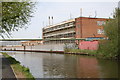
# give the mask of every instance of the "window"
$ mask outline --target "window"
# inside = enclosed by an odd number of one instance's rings
[[[68,22],[67,24],[66,22],[65,26],[69,26]]]
[[[62,28],[62,25],[60,25],[59,28]]]
[[[55,31],[57,28],[57,26],[55,26],[54,29]]]
[[[100,29],[98,29],[97,32],[99,34],[104,34],[104,30]]]
[[[70,21],[69,25],[73,25],[72,21],[71,23]]]
[[[80,35],[80,32],[77,32],[77,35]]]
[[[65,27],[65,24],[63,24],[62,27]]]
[[[97,25],[100,26],[104,25],[105,23],[105,21],[97,21]]]

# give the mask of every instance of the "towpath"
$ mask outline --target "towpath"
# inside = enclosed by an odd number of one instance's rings
[[[2,80],[17,80],[13,71],[8,60],[0,53],[1,58],[2,56],[2,62],[1,60],[2,64]]]

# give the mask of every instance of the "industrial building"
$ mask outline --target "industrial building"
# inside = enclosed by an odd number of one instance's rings
[[[42,31],[43,29],[43,36],[42,36],[45,44],[46,43],[64,43],[62,42],[67,43],[71,42],[75,43],[77,41],[73,40],[72,39],[76,39],[89,38],[87,39],[92,38],[92,39],[97,38],[105,38],[106,36],[104,34],[104,29],[103,25],[105,24],[107,20],[111,20],[109,19],[103,18],[99,18],[83,17],[79,17],[77,18],[68,20],[57,24],[48,26],[43,28]],[[62,40],[62,41],[58,39],[70,39],[72,40]],[[59,40],[56,40],[57,39]]]

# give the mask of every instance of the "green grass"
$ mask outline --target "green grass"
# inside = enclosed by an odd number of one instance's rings
[[[21,62],[17,61],[6,53],[2,53],[9,61],[11,65],[15,72],[15,73],[20,74],[18,73],[22,73],[22,76],[23,74],[26,79],[27,77],[27,80],[35,80],[35,79],[31,73],[30,72],[29,68],[23,67],[25,66],[20,65],[20,63]]]
[[[112,55],[108,55],[107,51],[108,52],[107,50],[105,55],[105,50],[101,51],[100,50],[102,49],[98,50],[100,49],[96,50],[88,50],[74,49],[64,49],[64,52],[67,53],[67,52],[70,53],[85,53],[89,55],[93,56],[93,55],[100,59],[112,59],[117,60],[119,58],[115,57],[114,58],[114,54]],[[111,50],[112,50],[112,49],[111,48]]]

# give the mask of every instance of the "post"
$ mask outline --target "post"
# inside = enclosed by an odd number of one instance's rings
[[[24,52],[26,48],[24,44],[22,44],[24,50]]]
[[[24,44],[24,50],[25,52],[25,48],[26,48]]]
[[[31,46],[31,52],[32,50],[32,44]]]

